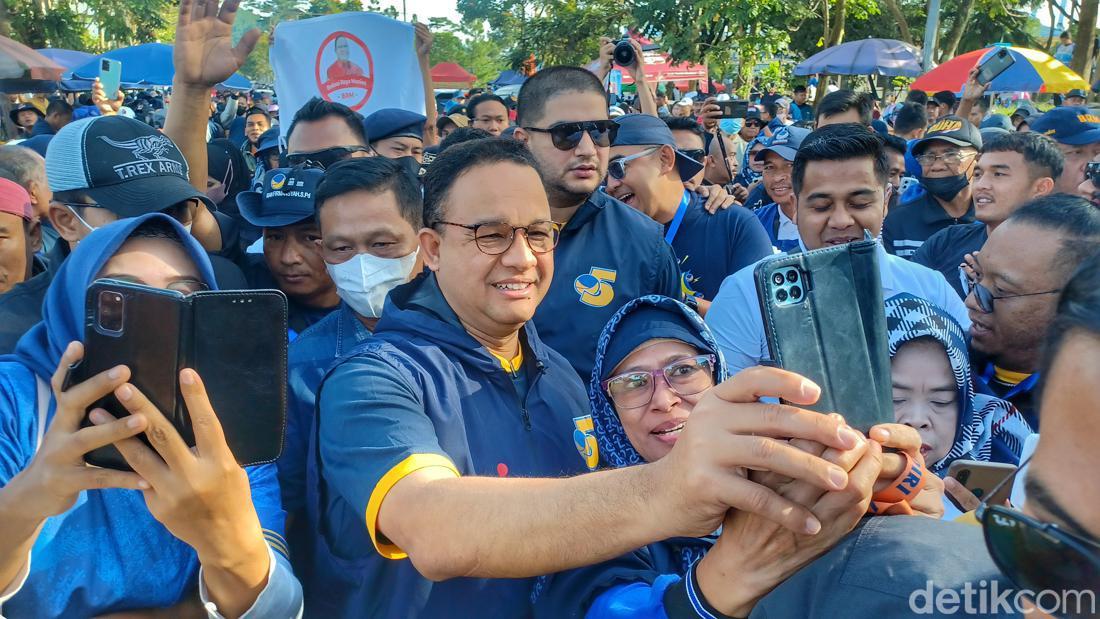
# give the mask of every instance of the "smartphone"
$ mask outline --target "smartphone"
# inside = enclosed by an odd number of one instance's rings
[[[748,109],[748,102],[743,100],[732,100],[728,101],[717,101],[716,103],[721,109],[722,114],[719,118],[733,118],[740,119],[746,117]]]
[[[1017,466],[1004,463],[987,462],[968,460],[956,460],[948,467],[948,475],[954,478],[969,490],[980,500],[984,501],[988,499],[991,505],[1003,505],[1005,500],[1009,499],[1013,484],[1006,484],[998,490],[995,495],[989,498],[989,493],[1008,477],[1016,471]]]
[[[113,101],[117,99],[121,80],[121,61],[105,58],[100,58],[99,78],[106,97],[108,101]]]
[[[979,83],[987,85],[994,79],[1014,64],[1014,58],[1007,48],[1000,47],[981,63],[976,78]]]
[[[192,368],[201,376],[231,451],[242,466],[274,461],[281,452],[285,430],[287,347],[286,298],[279,290],[203,291],[188,295],[117,280],[96,280],[86,292],[84,335],[85,357],[71,372],[69,382],[79,382],[123,363],[131,369],[131,383],[146,396],[172,424],[189,447],[195,444],[190,416],[178,385],[179,370]],[[130,467],[113,445],[87,453],[86,462],[96,466],[130,471]],[[130,414],[111,394],[92,406],[103,408],[117,418]]]
[[[883,298],[876,243],[872,238],[839,246],[792,254],[778,255],[757,265],[754,275],[769,351],[775,364],[810,379],[821,387],[822,393],[817,404],[802,407],[826,413],[839,412],[852,427],[865,431],[878,424],[894,422],[890,363]]]

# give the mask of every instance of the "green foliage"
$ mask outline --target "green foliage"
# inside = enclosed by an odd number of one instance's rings
[[[33,48],[58,47],[98,52],[152,41],[175,18],[174,3],[168,0],[54,0],[48,3],[37,0],[7,0],[7,7],[13,37]]]
[[[466,20],[461,25],[444,18],[431,18],[428,24],[434,35],[434,40],[430,57],[432,67],[441,62],[450,62],[457,63],[478,78],[478,84],[483,84],[497,77],[508,65],[498,42],[487,35],[485,22],[481,20]]]

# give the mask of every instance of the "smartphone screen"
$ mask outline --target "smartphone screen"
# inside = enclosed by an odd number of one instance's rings
[[[118,96],[121,78],[121,61],[101,57],[100,62],[99,78],[106,97],[110,101],[114,101]]]

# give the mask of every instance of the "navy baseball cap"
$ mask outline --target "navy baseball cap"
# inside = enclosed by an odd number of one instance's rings
[[[317,168],[295,167],[297,168],[278,168],[265,172],[262,184],[258,190],[241,192],[237,196],[237,205],[241,215],[252,225],[263,228],[276,228],[291,225],[313,217],[316,189],[324,175],[324,171]]]
[[[766,152],[773,152],[788,161],[794,161],[798,150],[805,139],[813,131],[809,129],[791,126],[787,126],[777,129],[771,138],[765,143],[766,147],[753,156],[756,161],[764,161]]]
[[[1077,88],[1079,89],[1072,89],[1063,95],[1067,98],[1074,97],[1087,98],[1087,94],[1085,90]]]
[[[425,115],[397,108],[385,108],[372,113],[364,119],[364,126],[368,140],[372,143],[384,139],[394,137],[412,137],[423,141],[423,126],[427,119]]]
[[[1031,130],[1052,138],[1057,142],[1069,145],[1085,145],[1100,142],[1100,118],[1086,107],[1074,106],[1066,106],[1052,109],[1029,123]]]
[[[980,129],[999,128],[1008,131],[1016,131],[1009,117],[1002,114],[992,114],[981,122]]]
[[[932,141],[942,141],[958,146],[975,148],[980,151],[982,147],[982,138],[979,129],[967,120],[955,115],[948,115],[937,120],[927,128],[925,136],[914,144],[911,150],[914,156],[919,155]]]
[[[281,149],[280,138],[280,131],[278,126],[275,126],[261,134],[257,142],[258,144],[257,153],[271,149]]]
[[[703,164],[689,157],[678,149],[671,131],[665,122],[657,117],[644,114],[631,114],[618,117],[613,121],[620,127],[611,146],[643,146],[666,145],[672,147],[675,153],[678,171],[682,180],[687,180],[693,177],[704,168]]]
[[[212,210],[217,208],[210,199],[191,185],[188,175],[188,165],[180,150],[172,140],[145,123],[118,115],[85,118],[69,123],[56,133],[47,148],[46,169],[50,189],[54,192],[78,190],[90,196],[98,206],[109,210],[121,217],[133,217],[163,210],[191,199],[200,200]]]

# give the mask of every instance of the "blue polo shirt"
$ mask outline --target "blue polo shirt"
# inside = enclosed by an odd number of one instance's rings
[[[314,567],[314,576],[326,585],[323,594],[307,601],[307,617],[527,617],[531,611],[531,596],[536,579],[457,578],[435,584],[419,574],[401,550],[376,532],[378,510],[387,492],[406,475],[423,468],[438,467],[458,476],[564,477],[595,469],[599,457],[585,388],[567,361],[544,344],[530,323],[520,331],[523,361],[512,360],[513,373],[465,331],[440,291],[433,274],[392,290],[373,336],[337,363],[322,383],[315,423],[316,451],[310,455],[322,475],[308,482],[308,512],[326,552]],[[526,395],[522,395],[512,374],[524,373]]]
[[[666,236],[680,260],[681,288],[683,296],[696,296],[708,300],[713,300],[726,276],[772,253],[772,245],[766,232],[752,212],[736,206],[710,214],[704,207],[704,199],[694,192],[684,191],[687,202],[682,218],[676,226],[676,219],[665,225]]]
[[[911,258],[913,262],[940,272],[963,299],[968,295],[968,287],[960,269],[966,254],[981,250],[988,238],[988,231],[986,225],[980,221],[967,224],[952,225],[929,237]]]
[[[754,211],[755,215],[767,234],[773,247],[780,252],[786,252],[798,250],[800,241],[797,225],[783,213],[777,204],[773,202]]]
[[[636,210],[598,190],[572,216],[562,231],[560,241],[554,252],[554,276],[547,294],[539,306],[533,321],[545,343],[566,358],[586,383],[590,380],[595,358],[596,344],[604,325],[618,309],[634,298],[651,294],[681,298],[679,269],[672,247],[665,241],[662,226]]]

